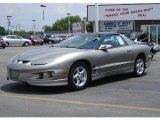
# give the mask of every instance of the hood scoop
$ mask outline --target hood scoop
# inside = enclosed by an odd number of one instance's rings
[[[27,60],[17,60],[17,64],[22,64],[27,65],[31,65],[31,62]]]

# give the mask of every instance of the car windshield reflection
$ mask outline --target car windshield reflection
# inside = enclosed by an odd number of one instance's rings
[[[55,46],[60,47],[72,48],[83,49],[95,49],[97,45],[100,40],[101,36],[97,34],[93,35],[76,35],[69,38],[64,41],[63,41],[57,45]]]

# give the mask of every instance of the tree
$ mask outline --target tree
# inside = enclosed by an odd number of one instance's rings
[[[86,28],[87,32],[93,32],[93,23],[92,22],[88,22],[88,25],[87,23]]]
[[[5,28],[1,26],[0,27],[0,35],[2,35],[2,36],[6,34],[5,32]]]
[[[49,31],[52,30],[52,27],[47,25],[44,26],[45,31]]]
[[[54,30],[67,30],[68,29],[68,25],[69,19],[71,24],[75,22],[81,22],[81,18],[78,16],[68,16],[70,17],[66,17],[56,21],[53,25],[52,28]],[[72,30],[72,25],[70,26],[71,28]]]

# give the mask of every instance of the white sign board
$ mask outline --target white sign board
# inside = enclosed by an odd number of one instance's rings
[[[99,10],[99,21],[107,21],[116,20],[114,21],[121,20],[160,20],[160,4],[153,3],[153,4],[126,4],[120,5],[122,4],[108,5],[100,5],[98,6]],[[88,21],[95,21],[95,6],[93,5],[88,5]]]
[[[81,22],[76,22],[78,23],[74,23],[73,22],[72,27],[73,34],[81,34],[83,31],[83,27]]]
[[[133,30],[133,21],[106,21],[104,22],[100,22],[100,27],[101,25],[100,29],[101,27],[101,31],[108,31],[123,30]]]

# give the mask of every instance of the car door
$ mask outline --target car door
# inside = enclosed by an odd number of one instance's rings
[[[9,46],[16,46],[15,36],[10,35],[12,36],[9,35],[5,38],[7,38],[7,42],[9,43]]]
[[[22,37],[18,36],[17,35],[18,42],[19,40],[19,45],[22,46],[23,46],[25,41],[24,40]]]
[[[20,36],[14,36],[15,45],[17,46],[21,46],[22,44],[22,40]]]
[[[132,56],[133,53],[130,47],[127,43],[120,35],[116,34],[117,35],[109,35],[105,37],[102,43],[103,44],[111,45],[112,47],[110,48],[105,51],[100,51],[104,53],[103,54],[101,61],[101,65],[99,71],[100,72],[111,72],[116,71],[123,70],[127,69],[133,65]]]

